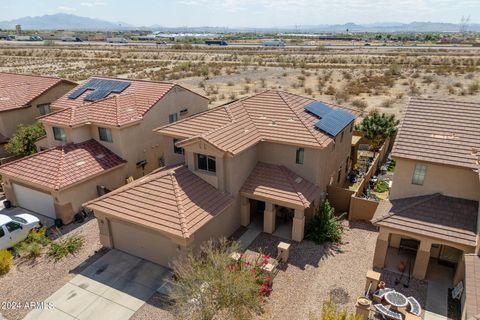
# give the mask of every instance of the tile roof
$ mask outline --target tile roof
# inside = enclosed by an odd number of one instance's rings
[[[51,77],[31,75],[26,75],[0,72],[0,112],[5,111],[22,108],[26,107],[35,99],[48,90],[61,82],[72,83],[72,82],[55,77]]]
[[[166,135],[186,139],[178,143],[179,147],[199,139],[204,139],[219,149],[233,154],[237,154],[261,141],[277,142],[286,144],[299,145],[315,148],[324,148],[333,140],[330,136],[314,128],[318,118],[304,110],[304,107],[316,100],[278,90],[270,90],[259,94],[222,106],[207,111],[172,124],[161,127],[154,131]],[[328,105],[334,108],[341,108],[338,106]]]
[[[320,193],[320,189],[309,181],[299,176],[290,170],[283,166],[270,164],[259,162],[245,182],[240,192],[246,195],[252,195],[258,197],[284,202],[300,207],[308,208],[317,195]]]
[[[475,254],[465,254],[465,287],[466,299],[464,308],[466,312],[466,319],[480,319],[480,257]]]
[[[233,198],[230,194],[221,192],[200,178],[188,169],[185,165],[178,166],[163,168],[95,200],[88,202],[84,206],[121,219],[129,221],[155,229],[177,237],[188,238],[200,228],[233,203]]]
[[[46,187],[51,189],[58,190],[72,185],[99,174],[107,170],[112,169],[127,162],[93,139],[77,144],[69,143],[58,147],[52,148],[24,158],[0,166],[0,174],[17,179]]]
[[[89,102],[84,100],[85,96],[93,91],[88,90],[75,99],[67,98],[75,89],[65,95],[52,104],[53,107],[61,110],[39,118],[41,122],[54,125],[69,126],[77,126],[92,123],[114,126],[122,126],[142,119],[146,112],[147,112],[172,89],[178,85],[174,83],[124,79],[97,77],[93,77],[87,80],[98,79],[105,79],[109,80],[113,79],[120,82],[129,82],[130,84],[122,93],[112,93],[105,98],[94,102]]]
[[[388,201],[381,201],[372,220],[375,225],[389,227],[453,242],[465,245],[476,246],[477,217],[478,213],[478,202],[464,199],[445,196],[437,193],[430,195],[398,199]]]
[[[470,168],[478,168],[478,158],[474,153],[480,150],[480,103],[473,103],[426,99],[412,98],[408,106],[393,147],[392,156]]]

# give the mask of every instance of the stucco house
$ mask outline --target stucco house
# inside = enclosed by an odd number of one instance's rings
[[[77,84],[73,82],[56,77],[29,75],[0,72],[0,158],[7,157],[8,153],[5,151],[4,146],[15,131],[18,125],[23,124],[27,125],[34,123],[37,117],[47,114],[51,111],[51,104],[56,100],[75,87]]]
[[[472,261],[478,260],[479,244],[479,215],[480,181],[479,177],[480,135],[480,104],[416,98],[412,98],[408,106],[392,151],[392,158],[397,162],[389,200],[381,202],[372,221],[379,229],[373,265],[377,267],[383,267],[388,263],[388,259],[395,257],[399,249],[411,253],[412,261],[412,275],[419,279],[428,279],[429,273],[437,264],[450,269],[452,286],[465,279],[465,257]],[[467,282],[466,304],[480,305],[476,297],[468,297],[468,290],[475,290],[471,278]],[[478,266],[478,262],[469,262],[470,268]],[[468,315],[473,317],[477,313]]]
[[[121,186],[127,182],[138,178],[165,164],[162,139],[151,131],[160,124],[168,124],[208,109],[208,99],[181,86],[173,83],[96,77],[92,77],[79,86],[56,101],[52,105],[55,111],[38,119],[45,125],[46,136],[36,143],[42,151],[34,155],[0,166],[0,173],[3,177],[3,186],[7,197],[13,204],[55,219],[60,218],[65,223],[71,222],[75,214],[81,210],[83,203]]]
[[[336,106],[325,104],[310,98],[275,90],[265,92],[224,105],[174,123],[159,127],[155,131],[164,142],[166,167],[86,204],[88,208],[93,209],[100,225],[101,242],[104,246],[116,248],[167,266],[175,255],[198,247],[205,240],[230,235],[241,226],[261,225],[266,233],[273,233],[280,228],[287,231],[291,239],[301,241],[304,237],[305,224],[314,213],[314,209],[325,198],[327,185],[343,184],[349,162],[354,116],[352,111]]]

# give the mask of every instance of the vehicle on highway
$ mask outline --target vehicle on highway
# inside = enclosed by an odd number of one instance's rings
[[[60,40],[63,42],[83,42],[79,37],[65,36],[63,38],[62,36]]]
[[[215,45],[226,46],[229,44],[226,41],[222,40],[207,40],[206,39],[205,44],[210,45]]]
[[[29,36],[16,36],[15,39],[17,41],[43,41],[43,38],[40,36],[36,35],[33,35]]]
[[[106,41],[108,43],[128,43],[128,40],[124,38],[107,38]]]
[[[280,40],[270,40],[272,41],[267,41],[263,43],[263,46],[270,47],[282,47],[286,46],[286,43],[284,41]]]
[[[20,214],[10,217],[6,215],[0,214],[0,250],[10,248],[14,246],[18,243],[26,239],[31,229],[41,228],[41,224],[38,218],[30,214],[24,213],[26,214]]]

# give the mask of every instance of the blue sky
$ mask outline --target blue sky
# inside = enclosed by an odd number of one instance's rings
[[[352,22],[359,23],[429,21],[459,23],[462,17],[470,15],[472,22],[480,22],[480,0],[97,0],[0,0],[0,20],[9,20],[25,16],[35,16],[62,12],[113,21],[122,21],[138,26],[157,24],[165,26],[194,26],[257,27],[330,24]]]

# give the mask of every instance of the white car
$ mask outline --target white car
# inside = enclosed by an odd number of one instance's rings
[[[41,224],[38,218],[32,215],[28,214],[21,214],[10,217],[9,216],[0,214],[0,250],[10,248],[27,238],[30,231],[35,228],[40,228]]]

